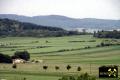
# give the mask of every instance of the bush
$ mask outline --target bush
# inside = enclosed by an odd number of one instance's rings
[[[67,76],[63,76],[61,79],[58,80],[69,80]]]
[[[13,64],[12,68],[16,69],[17,67],[17,65],[15,64]]]
[[[0,53],[0,63],[12,63],[12,60],[10,56]]]
[[[59,66],[55,66],[55,69],[58,70],[59,68]]]
[[[84,73],[86,74],[83,74],[79,76],[75,77],[76,76],[64,76],[60,79],[58,80],[96,80],[96,78],[94,77],[89,76],[88,73]]]
[[[96,45],[96,47],[101,47],[101,45]]]
[[[81,75],[76,79],[79,80],[96,80],[96,78],[94,77],[89,76],[88,73],[86,73]]]
[[[58,80],[75,80],[75,77],[73,76],[64,76],[60,79]]]
[[[47,70],[48,66],[43,66],[43,69],[46,70]]]
[[[70,64],[69,66],[68,64],[66,68],[68,69],[66,70],[68,70],[72,69],[71,68]]]
[[[60,52],[71,51],[68,49],[62,49],[60,50],[57,51]]]
[[[77,69],[77,71],[81,71],[81,68],[80,65]]]
[[[30,54],[26,51],[24,51],[20,52],[18,51],[13,54],[15,55],[11,57],[13,58],[16,59],[14,58],[19,58],[23,59],[27,61],[30,59]]]
[[[11,49],[11,51],[15,51],[15,49]]]
[[[96,40],[89,40],[91,41],[87,41],[90,42],[96,42]]]
[[[75,80],[75,77],[74,76],[70,76],[69,79],[70,80]]]
[[[101,42],[100,46],[101,44],[101,47],[113,45],[114,44],[108,43]]]
[[[88,46],[83,49],[88,49],[92,47]]]
[[[27,80],[28,79],[24,77],[23,80]]]

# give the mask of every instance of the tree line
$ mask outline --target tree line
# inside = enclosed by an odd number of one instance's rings
[[[99,38],[113,38],[120,39],[120,31],[115,30],[111,31],[107,31],[101,30],[103,31],[94,32],[94,35],[92,36]]]
[[[12,63],[12,59],[18,59],[19,58],[24,60],[27,61],[30,59],[30,55],[28,51],[17,51],[13,54],[15,55],[10,56],[2,53],[0,53],[0,63]]]

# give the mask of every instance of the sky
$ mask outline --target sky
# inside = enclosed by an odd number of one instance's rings
[[[120,19],[120,0],[0,0],[0,14],[15,14],[29,16],[47,15],[61,15],[70,17],[75,18],[91,18],[108,19]]]

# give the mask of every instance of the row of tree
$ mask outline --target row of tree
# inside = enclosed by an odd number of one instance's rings
[[[23,52],[16,51],[18,52],[15,52],[13,56],[11,56],[4,54],[0,53],[0,63],[12,63],[12,59],[17,59],[18,58],[23,59],[27,61],[30,59],[30,54],[26,51],[21,51]]]
[[[68,66],[67,64],[66,68],[68,71],[73,67],[69,65]],[[77,68],[77,71],[81,71],[81,67],[79,65]],[[48,66],[43,66],[43,69],[46,70],[48,69]],[[58,70],[61,68],[59,66],[55,66],[55,69]]]
[[[94,37],[101,38],[113,38],[120,39],[120,31],[115,30],[111,31],[105,31],[101,30],[103,31],[94,32]]]

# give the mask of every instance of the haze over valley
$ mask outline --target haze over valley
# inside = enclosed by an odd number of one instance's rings
[[[17,20],[22,22],[26,22],[33,23],[39,25],[49,26],[58,27],[69,30],[75,30],[79,29],[78,30],[82,28],[88,29],[99,30],[109,30],[120,29],[120,20],[104,19],[88,18],[82,18],[84,19],[76,18],[72,18],[64,16],[58,15],[54,15],[38,16],[34,16],[32,17],[19,15],[11,14],[0,14],[0,18],[9,18],[7,19]]]

